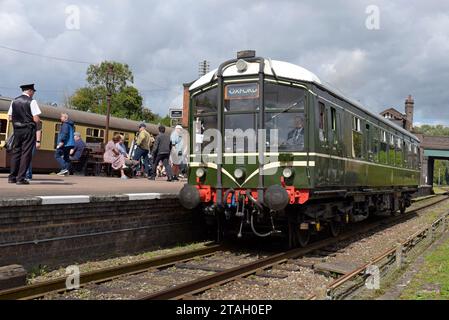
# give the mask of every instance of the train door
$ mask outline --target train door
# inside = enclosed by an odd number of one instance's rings
[[[344,165],[343,160],[339,159],[342,155],[342,148],[341,143],[342,139],[341,134],[341,122],[339,114],[336,108],[332,106],[327,107],[328,121],[328,150],[331,157],[329,161],[329,169],[328,171],[329,183],[333,185],[338,185],[342,182]]]
[[[330,159],[329,148],[329,137],[328,118],[327,107],[323,101],[319,101],[318,104],[318,151],[320,155],[317,159],[318,163],[317,164],[317,180],[318,184],[323,186],[329,184],[329,163]]]

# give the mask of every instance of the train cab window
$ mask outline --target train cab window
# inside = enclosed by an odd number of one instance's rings
[[[203,151],[209,144],[213,145],[215,137],[217,125],[217,115],[211,115],[209,116],[204,116],[196,118],[193,125],[195,134],[194,137],[194,146],[195,154],[200,155]],[[211,147],[208,153],[214,153]]]
[[[0,142],[6,140],[7,128],[7,120],[5,119],[0,119]]]
[[[257,137],[256,130],[253,129],[257,127],[257,114],[250,113],[248,114],[227,114],[225,117],[225,134],[224,149],[226,153],[240,152],[253,152],[257,151]]]
[[[326,117],[325,107],[324,103],[320,102],[319,103],[319,111],[318,120],[319,134],[319,138],[321,142],[325,142],[326,140],[326,129],[325,131]]]
[[[306,91],[301,88],[282,85],[267,82],[264,89],[265,115],[265,120],[264,127],[266,131],[266,138],[265,143],[266,149],[270,149],[275,143],[279,151],[303,151],[305,146],[306,123],[305,112]],[[271,133],[277,133],[277,143]]]
[[[193,114],[198,115],[210,113],[217,113],[218,91],[217,87],[216,87],[203,92],[196,95],[192,98]]]
[[[361,123],[360,119],[356,117],[353,117],[352,126],[352,156],[356,158],[361,158],[363,157],[362,148],[362,140]]]
[[[231,112],[240,111],[255,111],[259,109],[259,83],[241,83],[239,84],[229,84],[225,86],[224,91],[224,105],[225,111],[233,111]]]

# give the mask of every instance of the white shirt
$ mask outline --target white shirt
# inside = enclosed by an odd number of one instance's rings
[[[35,116],[40,115],[41,113],[41,111],[36,100],[33,99],[31,102],[30,106],[32,115]],[[13,101],[12,101],[9,108],[8,112],[8,116],[12,116],[12,109]],[[29,98],[29,95],[27,93],[23,92],[22,94],[28,96]]]

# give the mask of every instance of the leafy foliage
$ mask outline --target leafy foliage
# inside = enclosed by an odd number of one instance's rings
[[[449,127],[448,127],[441,125],[423,125],[418,127],[414,127],[414,132],[432,136],[449,136]]]
[[[143,99],[138,90],[134,87],[130,85],[134,79],[132,72],[128,65],[115,62],[105,61],[98,65],[90,65],[87,70],[87,86],[78,89],[69,99],[69,103],[71,107],[77,110],[86,111],[101,114],[106,114],[107,110],[107,99],[108,91],[111,95],[111,115],[117,117],[138,121],[151,122],[159,121],[160,117],[152,112],[149,108],[143,106]]]

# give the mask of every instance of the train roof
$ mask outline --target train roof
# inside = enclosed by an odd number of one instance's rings
[[[104,126],[106,121],[106,116],[98,114],[60,107],[56,107],[43,104],[38,104],[42,112],[41,116],[42,118],[59,120],[61,112],[69,114],[70,119],[76,123],[95,126]],[[110,129],[123,130],[133,132],[137,131],[138,127],[141,122],[114,117],[110,116]],[[12,98],[0,97],[0,112],[7,112],[11,102]],[[156,135],[159,133],[158,129],[158,125],[146,123],[147,129],[151,134]]]
[[[322,84],[320,79],[312,72],[304,68],[294,64],[286,62],[268,59],[265,59],[265,68],[264,73],[268,75],[290,80],[312,83],[331,93],[333,95],[355,106],[364,112],[390,127],[402,133],[419,142],[420,140],[414,135],[408,131],[394,123],[373,112],[370,111],[359,103],[340,94],[334,89],[329,86]],[[258,75],[259,71],[259,64],[256,62],[250,62],[248,65],[247,70],[242,73],[238,71],[235,63],[224,70],[223,75],[225,77],[229,77],[247,75]],[[214,70],[197,79],[189,88],[191,92],[206,85],[217,79],[217,69]]]
[[[269,75],[301,81],[314,82],[320,84],[321,82],[319,78],[312,72],[304,68],[294,64],[286,62],[268,59],[265,59],[265,68],[264,73]],[[246,75],[257,75],[259,72],[259,65],[257,62],[248,63],[248,69],[243,73],[238,71],[236,65],[232,65],[224,70],[223,75],[224,77],[228,77]],[[194,90],[216,79],[217,77],[217,68],[198,79],[190,86],[189,90]]]

